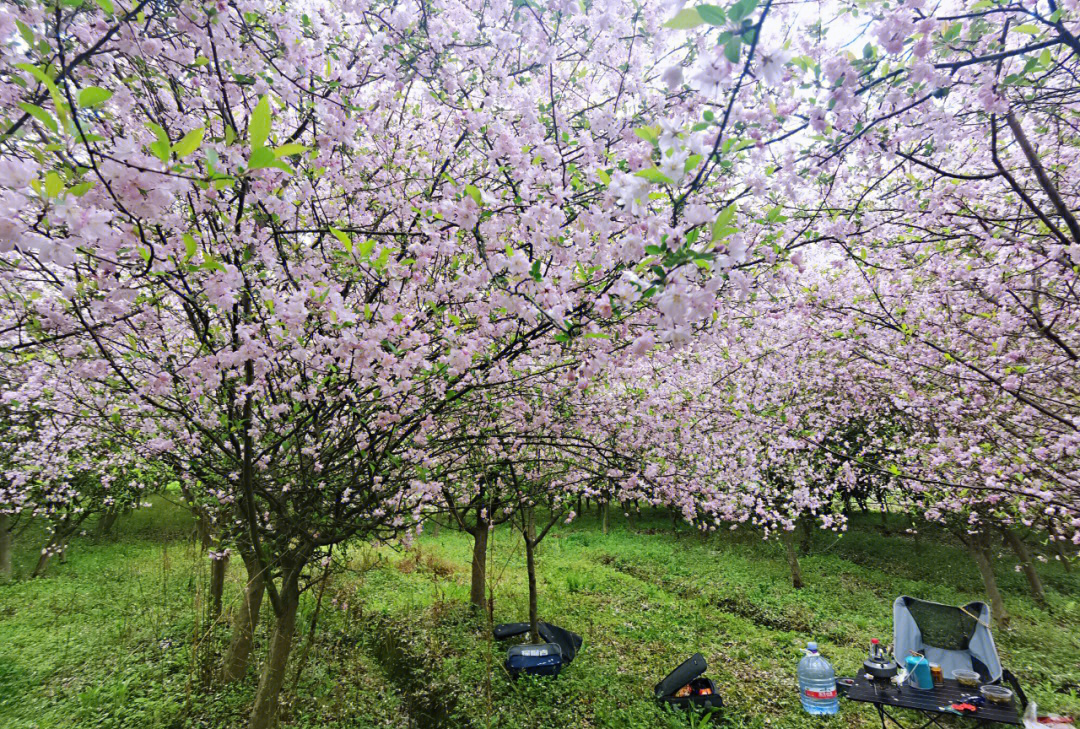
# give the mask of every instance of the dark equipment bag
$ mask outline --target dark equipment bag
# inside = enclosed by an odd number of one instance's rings
[[[544,641],[558,645],[562,651],[563,663],[569,665],[577,655],[583,643],[583,638],[577,634],[546,622],[538,622],[538,633]],[[529,623],[508,623],[495,625],[493,632],[495,639],[500,640],[523,635],[529,631]]]
[[[521,674],[537,676],[557,676],[564,664],[564,660],[560,646],[554,643],[544,643],[542,644],[524,644],[511,646],[508,651],[505,667],[511,676],[515,678]]]
[[[699,707],[704,708],[719,708],[723,706],[723,702],[712,680],[702,675],[708,667],[702,654],[696,653],[671,672],[654,687],[654,694],[657,702],[677,708]],[[679,697],[674,695],[681,689],[689,684],[691,691],[689,696]]]

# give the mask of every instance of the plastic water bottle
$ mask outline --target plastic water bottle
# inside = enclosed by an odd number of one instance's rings
[[[838,710],[838,698],[834,670],[830,663],[818,653],[816,642],[807,643],[806,654],[800,661],[797,670],[801,701],[805,710],[811,714],[818,715],[835,714]]]

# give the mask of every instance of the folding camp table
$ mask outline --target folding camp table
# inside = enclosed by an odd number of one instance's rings
[[[990,608],[982,602],[973,602],[963,606],[951,606],[901,595],[894,603],[894,656],[898,665],[902,666],[906,657],[914,652],[941,666],[946,677],[943,685],[924,691],[909,684],[899,687],[891,683],[876,682],[862,674],[846,690],[847,699],[874,704],[883,728],[889,727],[887,720],[900,729],[908,729],[888,709],[907,709],[921,714],[923,723],[912,726],[916,729],[946,726],[939,721],[946,716],[967,720],[977,727],[996,724],[1023,725],[1018,707],[1026,707],[1027,699],[1016,678],[1002,667],[990,629]],[[951,676],[956,669],[970,670],[979,674],[981,684],[996,684],[1004,680],[1011,685],[1014,695],[1007,706],[986,701],[973,712],[957,716],[947,708],[969,696],[982,696],[978,687],[962,687]]]
[[[891,684],[882,684],[859,676],[846,691],[846,697],[850,700],[874,704],[884,729],[893,726],[903,729],[925,729],[932,726],[945,727],[939,720],[945,716],[969,720],[971,726],[981,727],[1001,724],[1022,726],[1016,697],[1022,694],[1018,691],[1008,705],[999,705],[986,701],[974,714],[965,714],[963,717],[941,710],[967,696],[980,695],[978,689],[960,686],[955,680],[946,679],[943,686],[928,690],[921,690],[908,685],[901,687]],[[889,709],[909,709],[921,715],[923,724],[904,725]]]

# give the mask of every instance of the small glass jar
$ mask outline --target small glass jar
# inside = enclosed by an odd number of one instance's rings
[[[932,679],[935,686],[944,686],[944,676],[942,667],[939,664],[931,663],[930,668]]]

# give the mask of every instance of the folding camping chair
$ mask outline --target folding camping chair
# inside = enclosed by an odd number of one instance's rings
[[[923,654],[928,662],[940,665],[946,678],[951,678],[956,669],[966,669],[978,672],[983,683],[1000,683],[1003,679],[1010,684],[1023,705],[1028,702],[1014,675],[1002,667],[990,629],[991,612],[988,605],[981,602],[973,602],[963,606],[950,606],[901,595],[894,603],[894,658],[901,667],[911,651]]]

